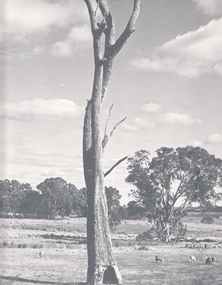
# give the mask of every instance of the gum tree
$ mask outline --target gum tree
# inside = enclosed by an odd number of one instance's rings
[[[128,176],[125,181],[137,187],[133,193],[140,206],[141,204],[151,216],[153,220],[157,221],[164,233],[166,242],[170,241],[170,232],[176,225],[183,215],[185,209],[191,202],[196,202],[203,206],[209,203],[214,203],[221,199],[222,193],[217,193],[216,188],[221,186],[222,164],[222,160],[208,153],[204,148],[188,146],[175,149],[163,147],[156,151],[157,155],[150,160],[148,151],[142,150],[136,152],[134,156],[128,159]]]
[[[117,284],[122,283],[120,274],[113,253],[109,225],[107,203],[105,194],[104,179],[104,173],[102,167],[102,160],[103,152],[113,131],[108,135],[105,128],[105,134],[102,139],[101,131],[101,109],[106,93],[110,79],[113,63],[116,56],[124,46],[127,40],[135,30],[135,26],[139,13],[141,4],[139,0],[134,0],[132,12],[125,29],[119,37],[115,40],[115,29],[113,17],[105,0],[84,0],[88,9],[93,39],[94,61],[94,77],[91,97],[86,106],[83,133],[83,156],[84,174],[87,191],[88,214],[87,217],[87,244],[88,262],[87,283],[91,285],[104,283]]]

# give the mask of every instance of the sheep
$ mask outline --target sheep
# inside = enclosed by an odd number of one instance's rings
[[[207,264],[211,264],[212,262],[212,261],[211,257],[207,257],[205,263]]]
[[[211,262],[214,263],[216,262],[216,258],[215,257],[211,257]]]
[[[191,263],[195,263],[196,261],[196,259],[194,255],[191,255],[190,258]]]
[[[158,262],[163,263],[165,261],[163,259],[158,256],[155,256],[155,262]]]
[[[39,257],[42,258],[43,256],[43,252],[40,251],[39,253]]]

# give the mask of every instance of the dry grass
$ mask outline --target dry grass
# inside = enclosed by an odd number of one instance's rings
[[[0,254],[1,258],[0,263],[0,284],[5,285],[45,284],[60,285],[71,284],[85,281],[87,269],[87,256],[85,240],[85,219],[74,219],[54,221],[42,220],[5,220],[0,220],[2,227],[0,234]],[[136,241],[135,237],[138,233],[146,231],[148,226],[147,221],[123,221],[120,227],[113,232],[113,242],[115,254],[123,280],[123,284],[142,285],[217,285],[222,284],[221,263],[222,265],[222,248],[215,247],[203,248],[186,248],[185,243],[165,245],[158,242]],[[187,217],[184,221],[188,226],[188,235],[191,236],[195,234],[200,233],[198,237],[202,239],[211,238],[222,242],[222,220],[217,219],[213,225],[205,225],[200,223],[201,217]],[[205,259],[208,256],[214,256],[218,259],[215,265],[205,265]],[[161,256],[164,260],[163,264],[155,263],[155,255]],[[191,254],[196,256],[197,263],[192,264],[188,261]],[[44,253],[42,258],[39,257],[39,249]]]

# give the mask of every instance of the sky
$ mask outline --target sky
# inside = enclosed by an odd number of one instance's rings
[[[102,123],[104,128],[110,107],[113,103],[112,113],[108,125],[109,131],[126,116],[128,118],[117,127],[105,151],[103,162],[104,172],[126,155],[133,156],[136,151],[146,149],[154,156],[156,150],[162,147],[184,147],[189,145],[202,147],[218,158],[222,158],[222,24],[222,0],[143,0],[135,31],[115,60],[111,80],[102,111]],[[1,0],[1,106],[0,110],[1,144],[0,156],[1,160],[0,179],[17,180],[21,183],[30,183],[33,189],[47,178],[54,177],[61,177],[78,188],[84,187],[82,159],[82,133],[84,113],[87,101],[91,96],[93,76],[93,58],[92,37],[87,9],[83,0]],[[132,11],[133,0],[109,0],[109,7],[114,19],[117,39],[125,27]],[[127,175],[127,164],[123,161],[105,180],[105,185],[117,188],[122,196],[121,203],[125,204],[133,198],[128,197],[132,186],[124,182]]]

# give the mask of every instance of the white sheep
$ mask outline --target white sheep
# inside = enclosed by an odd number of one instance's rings
[[[190,258],[191,263],[195,263],[196,261],[196,259],[194,255],[191,255]]]

